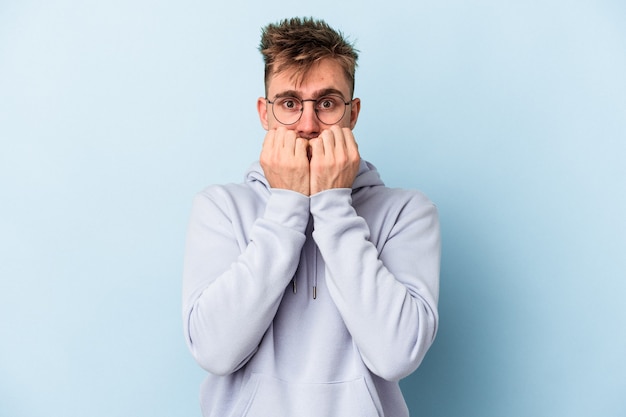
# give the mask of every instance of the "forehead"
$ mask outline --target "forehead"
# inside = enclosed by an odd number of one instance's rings
[[[335,90],[339,91],[346,97],[350,97],[350,91],[348,79],[342,67],[337,61],[330,59],[325,59],[313,65],[310,69],[303,77],[299,78],[294,76],[296,71],[288,68],[281,72],[270,76],[268,82],[268,89],[267,93],[268,97],[274,97],[288,91],[296,91],[300,96],[309,97],[321,91]]]

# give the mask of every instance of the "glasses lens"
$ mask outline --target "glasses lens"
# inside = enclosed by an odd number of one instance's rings
[[[338,123],[343,117],[345,113],[346,105],[342,97],[335,95],[328,95],[330,96],[325,96],[319,99],[315,102],[315,111],[320,121],[325,124],[332,125]]]
[[[275,118],[282,124],[288,125],[296,123],[301,117],[303,105],[299,99],[292,97],[285,97],[283,98],[277,98],[272,105]]]

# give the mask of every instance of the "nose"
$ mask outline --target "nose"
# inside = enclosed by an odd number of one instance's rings
[[[304,101],[303,106],[302,114],[300,119],[297,124],[296,129],[298,136],[306,139],[310,139],[318,137],[321,131],[320,122],[315,112],[314,105],[314,101]],[[307,105],[308,102],[311,105]]]

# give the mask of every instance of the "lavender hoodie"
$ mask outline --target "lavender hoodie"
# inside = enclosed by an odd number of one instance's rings
[[[209,373],[201,388],[201,406],[204,417],[361,416],[409,416],[398,382],[417,368],[434,339],[438,321],[437,305],[439,286],[440,243],[437,208],[419,191],[386,188],[373,165],[363,160],[352,189],[327,190],[309,197],[290,191],[270,188],[258,163],[251,166],[244,183],[207,187],[194,199],[186,246],[183,287],[183,318],[186,341],[194,359]]]

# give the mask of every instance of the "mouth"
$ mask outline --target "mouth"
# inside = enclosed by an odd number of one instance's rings
[[[307,157],[309,161],[310,162],[312,155],[312,151],[311,146],[307,146]]]

